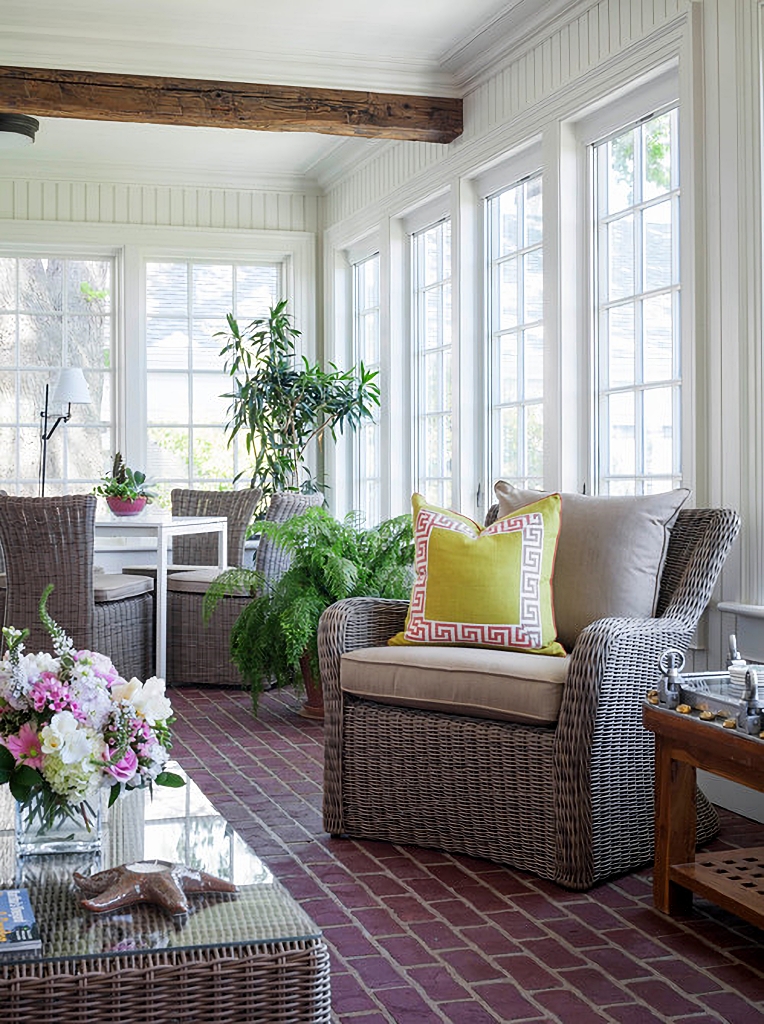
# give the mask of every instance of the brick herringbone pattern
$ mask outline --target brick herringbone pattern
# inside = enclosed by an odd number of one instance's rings
[[[652,909],[650,869],[606,883],[585,894],[569,892],[530,876],[483,861],[412,847],[331,839],[321,828],[322,725],[296,716],[297,699],[289,692],[267,693],[261,701],[259,718],[252,717],[248,693],[231,690],[174,689],[171,694],[177,718],[173,754],[323,930],[332,952],[333,1011],[340,1024],[488,1024],[492,1022],[537,1022],[639,1024],[753,1024],[764,1019],[764,933],[700,899],[685,919],[669,919]],[[715,848],[764,844],[764,826],[723,811],[723,830]]]

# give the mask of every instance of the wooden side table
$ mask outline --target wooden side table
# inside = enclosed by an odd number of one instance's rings
[[[643,724],[654,733],[656,742],[654,902],[657,908],[667,914],[687,912],[691,908],[693,893],[704,897],[764,929],[764,847],[696,855],[696,768],[702,769],[759,791],[764,791],[764,742],[722,727],[721,723],[702,721],[693,715],[684,715],[662,707],[645,704],[643,708]]]

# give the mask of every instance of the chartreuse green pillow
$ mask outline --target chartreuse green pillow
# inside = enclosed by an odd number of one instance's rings
[[[421,494],[412,497],[415,552],[415,581],[404,631],[389,640],[390,645],[417,644],[444,644],[518,650],[533,653],[564,656],[565,650],[557,643],[552,596],[552,579],[560,520],[561,499],[557,494],[549,495],[483,528],[466,516],[428,504]]]

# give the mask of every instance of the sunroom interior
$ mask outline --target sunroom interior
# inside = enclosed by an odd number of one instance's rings
[[[0,18],[0,110],[40,120],[33,144],[0,146],[0,486],[13,496],[40,494],[42,402],[63,368],[81,367],[91,396],[47,442],[45,494],[91,493],[118,452],[147,473],[164,505],[174,487],[220,490],[247,483],[247,452],[225,436],[229,379],[219,352],[228,313],[245,324],[285,298],[309,359],[376,368],[382,399],[375,420],[324,445],[311,456],[333,516],[358,511],[370,525],[410,511],[413,492],[483,523],[500,479],[522,488],[591,495],[645,495],[688,488],[688,507],[735,509],[742,526],[687,655],[688,671],[724,670],[732,633],[744,659],[764,662],[764,469],[761,173],[762,3],[736,0],[431,0],[375,6],[290,0],[269,10],[237,0],[213,16],[206,4],[56,5],[48,0],[6,0]],[[329,839],[320,826],[322,726],[295,719],[292,694],[268,692],[256,719],[241,689],[177,689],[178,757],[211,799],[222,796],[232,820],[327,934],[333,958],[333,1018],[344,1022],[750,1020],[764,1013],[760,931],[708,903],[676,923],[652,910],[649,868],[578,895],[480,859],[370,842]],[[405,129],[378,130],[362,120],[310,130],[233,128],[223,114],[175,124],[160,110],[81,112],[63,89],[50,101],[43,84],[55,69],[98,76],[154,76],[170,97],[176,80],[274,86],[287,110],[315,91],[457,101],[462,121],[452,141],[422,141]],[[701,787],[722,815],[721,845],[763,845],[764,796],[726,779],[699,772]],[[146,556],[142,543],[98,539],[94,560],[111,572]],[[227,733],[240,757],[212,748]],[[669,956],[684,964],[684,979],[665,966]]]

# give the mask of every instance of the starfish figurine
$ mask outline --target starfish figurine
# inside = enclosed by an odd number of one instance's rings
[[[187,894],[210,892],[237,892],[236,886],[230,882],[180,864],[155,860],[136,862],[105,870],[88,877],[76,871],[73,876],[76,885],[87,898],[81,900],[81,905],[87,909],[96,912],[104,912],[138,903],[151,903],[159,905],[173,915],[185,914],[189,908]]]

